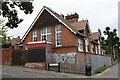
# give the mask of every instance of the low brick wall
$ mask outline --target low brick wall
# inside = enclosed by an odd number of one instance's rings
[[[2,53],[2,64],[9,64],[10,65],[12,61],[12,59],[13,47],[8,47],[10,48],[3,48],[1,49]]]
[[[42,62],[44,63],[40,62],[33,62],[31,63],[26,63],[25,66],[26,67],[39,69],[45,70],[46,66],[46,63]]]

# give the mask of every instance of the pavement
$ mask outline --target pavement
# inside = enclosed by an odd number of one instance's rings
[[[9,66],[3,65],[2,70],[2,74],[3,78],[85,78],[86,76],[78,74],[72,74],[59,72],[58,74],[58,72],[50,71],[42,70],[38,69],[28,68],[20,66]]]
[[[109,68],[102,73],[95,75],[91,76],[87,76],[80,74],[74,74],[59,72],[49,71],[37,69],[22,67],[24,66],[13,66],[3,65],[2,68],[2,77],[5,78],[118,78],[118,65],[119,64],[115,65],[110,68]]]
[[[119,70],[118,65],[117,63],[116,65],[114,65],[111,67],[107,69],[101,73],[96,75],[91,76],[91,78],[118,78],[118,68]]]

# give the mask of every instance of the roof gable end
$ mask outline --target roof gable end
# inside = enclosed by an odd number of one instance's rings
[[[59,17],[57,13],[53,11],[49,8],[45,6],[44,6],[38,14],[28,29],[24,35],[21,40],[22,43],[26,37],[34,25],[35,23],[43,12],[45,10],[48,12],[60,22],[64,25],[72,32],[75,34],[77,34],[77,32],[70,27]]]

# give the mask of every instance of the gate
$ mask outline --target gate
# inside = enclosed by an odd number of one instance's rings
[[[28,51],[24,50],[14,50],[12,56],[12,65],[24,65],[27,61],[27,59]]]
[[[46,62],[46,57],[45,48],[44,47],[42,48],[32,48],[28,50],[28,62]]]

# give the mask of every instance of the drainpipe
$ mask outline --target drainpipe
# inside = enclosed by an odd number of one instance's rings
[[[84,45],[84,57],[85,67],[86,65],[86,42]],[[87,38],[85,36],[84,41],[84,43]]]

